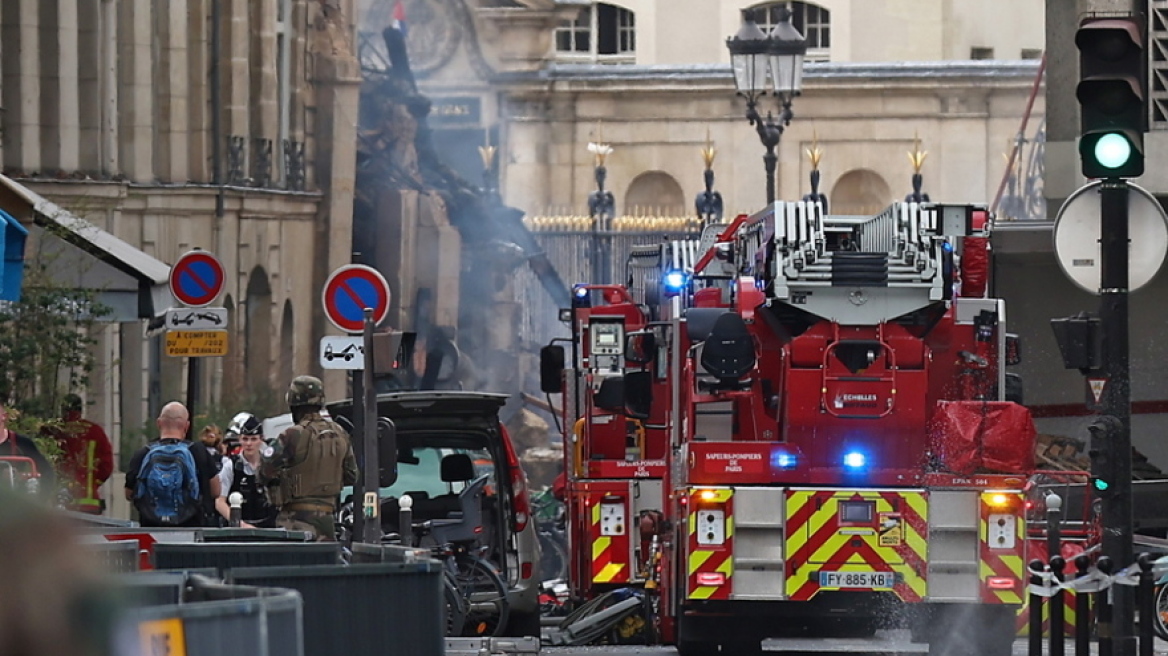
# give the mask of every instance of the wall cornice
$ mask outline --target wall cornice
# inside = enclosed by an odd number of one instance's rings
[[[804,85],[830,84],[835,81],[876,80],[886,83],[949,80],[1005,80],[1031,81],[1038,70],[1038,60],[962,60],[937,62],[817,62],[807,63],[804,70]],[[538,71],[497,75],[495,81],[505,83],[603,82],[608,83],[655,81],[659,83],[708,84],[721,83],[730,84],[732,80],[730,64],[662,65],[551,64]]]

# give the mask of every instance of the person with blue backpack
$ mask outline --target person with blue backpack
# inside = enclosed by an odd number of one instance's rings
[[[209,525],[214,509],[214,500],[219,494],[219,481],[214,463],[206,450],[201,444],[194,448],[186,438],[190,422],[188,409],[180,402],[170,402],[163,407],[156,422],[160,439],[141,448],[134,455],[127,470],[125,484],[126,496],[138,511],[140,525],[148,527],[164,527],[171,526],[194,527]]]

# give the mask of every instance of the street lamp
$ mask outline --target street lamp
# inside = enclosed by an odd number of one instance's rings
[[[794,97],[801,93],[803,62],[807,47],[807,41],[790,22],[791,12],[783,7],[779,14],[779,21],[767,36],[754,21],[752,10],[742,10],[743,23],[736,35],[727,40],[737,93],[747,99],[746,119],[755,127],[761,142],[767,150],[764,160],[767,177],[767,204],[775,202],[775,177],[777,158],[775,151],[784,130],[792,118],[791,104]],[[782,109],[776,118],[769,109],[764,119],[758,112],[758,99],[767,94],[768,79]]]

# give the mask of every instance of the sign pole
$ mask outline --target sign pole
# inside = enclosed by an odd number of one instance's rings
[[[364,434],[364,395],[362,370],[350,370],[353,407],[352,419],[353,425],[353,432],[351,439],[356,460],[360,469],[353,488],[353,532],[350,538],[356,542],[363,541],[366,523],[363,506],[364,495],[367,488],[363,474],[366,457]]]
[[[366,482],[364,540],[367,544],[379,544],[382,535],[380,516],[380,471],[376,391],[373,378],[375,368],[373,342],[374,312],[373,308],[365,308],[363,332],[365,357],[362,379],[363,404],[364,478]],[[406,536],[408,527],[401,527],[402,535]]]
[[[1133,521],[1131,467],[1131,441],[1129,343],[1129,188],[1125,179],[1105,180],[1100,189],[1101,210],[1100,317],[1103,336],[1103,366],[1108,382],[1103,391],[1103,414],[1117,417],[1120,427],[1108,442],[1116,473],[1114,482],[1115,492],[1102,500],[1103,553],[1122,567],[1133,562]],[[1135,652],[1134,621],[1134,595],[1130,586],[1117,586],[1113,591],[1114,606],[1113,627],[1116,654],[1131,654]]]
[[[187,385],[186,406],[191,420],[188,424],[187,435],[188,439],[194,439],[194,419],[196,415],[196,405],[200,395],[199,382],[200,382],[199,371],[199,366],[200,358],[196,357],[187,357]]]

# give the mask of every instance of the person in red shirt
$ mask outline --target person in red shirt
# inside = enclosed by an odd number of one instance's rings
[[[112,446],[107,434],[99,425],[82,417],[83,402],[77,394],[67,394],[62,403],[62,422],[44,426],[42,433],[55,438],[62,452],[58,465],[61,486],[70,493],[69,510],[101,515],[104,509],[104,503],[97,490],[111,475],[113,468]]]

